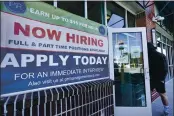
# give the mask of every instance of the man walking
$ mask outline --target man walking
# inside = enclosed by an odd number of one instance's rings
[[[148,43],[148,51],[149,65],[150,81],[151,90],[152,92],[155,88],[156,90],[159,94],[161,98],[162,102],[164,106],[164,114],[167,115],[169,114],[169,106],[168,99],[166,94],[165,85],[165,78],[168,72],[168,66],[167,61],[165,55],[156,51],[156,47],[152,46],[154,45],[150,43]]]

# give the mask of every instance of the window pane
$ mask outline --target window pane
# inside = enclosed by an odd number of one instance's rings
[[[160,33],[158,32],[156,32],[156,38],[159,42],[161,40]]]
[[[174,41],[170,40],[170,45],[173,46],[174,45]]]
[[[165,44],[166,42],[166,37],[162,35],[162,40]]]
[[[168,64],[170,65],[171,64],[170,61],[171,53],[169,45],[167,48],[168,48],[167,51],[168,49],[167,53],[168,51]]]
[[[120,28],[125,27],[125,12],[124,8],[121,7],[114,2],[112,2],[108,1],[107,4],[107,18],[108,26],[115,28]]]
[[[84,13],[84,1],[58,1],[57,3],[57,7],[72,13],[83,17],[85,16]]]
[[[165,46],[167,47],[167,56],[168,64],[170,64],[170,47],[169,46]]]
[[[167,39],[167,44],[170,45],[170,41],[171,40]]]
[[[128,23],[128,27],[135,27],[135,16],[132,14],[128,12],[127,11]]]
[[[53,1],[43,1],[48,4],[53,5]]]
[[[102,1],[89,1],[87,2],[88,12],[88,19],[92,20],[101,24],[104,24],[104,2]]]
[[[115,105],[121,107],[136,107],[134,106],[141,107],[146,107],[145,83],[144,76],[144,72],[143,68],[144,64],[143,57],[142,37],[141,33],[137,32],[139,33],[114,33],[112,34],[113,46],[113,52],[114,58],[113,56],[114,64],[113,62],[114,67],[114,71],[115,87],[115,92],[118,94],[115,94]]]
[[[158,41],[157,42],[157,51],[161,53],[162,53],[162,43]]]
[[[163,44],[163,53],[166,57],[166,46],[167,45]]]
[[[172,54],[173,50],[172,48],[174,47],[170,47],[170,65],[173,65],[172,58],[173,60],[173,52]]]

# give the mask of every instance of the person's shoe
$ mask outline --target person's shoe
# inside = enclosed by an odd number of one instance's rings
[[[169,106],[164,106],[164,115],[167,116],[168,116],[169,112]]]

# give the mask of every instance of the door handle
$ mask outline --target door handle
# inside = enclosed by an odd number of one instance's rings
[[[146,67],[144,70],[145,75],[145,79],[146,79],[150,80],[149,71],[148,67],[147,69]]]

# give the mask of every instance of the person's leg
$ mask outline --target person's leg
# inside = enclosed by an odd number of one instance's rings
[[[156,89],[159,94],[161,98],[161,100],[164,106],[164,113],[168,114],[169,112],[169,104],[168,99],[166,93],[165,86],[165,82],[163,81],[159,81],[161,82],[158,82]]]
[[[166,93],[159,93],[160,96],[163,104],[164,106],[168,106],[169,104],[168,99]]]
[[[169,113],[169,104],[168,99],[166,93],[159,93],[164,107],[164,111],[163,109],[165,115],[168,115]]]

